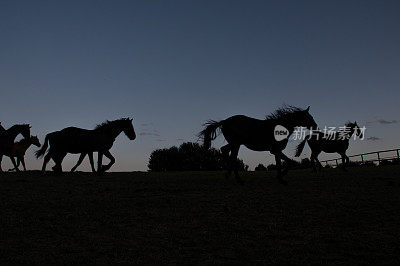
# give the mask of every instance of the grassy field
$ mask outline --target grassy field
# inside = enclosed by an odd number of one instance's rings
[[[400,242],[400,166],[380,167],[352,168],[345,173],[337,169],[326,169],[323,177],[312,174],[311,170],[298,170],[290,172],[286,179],[290,185],[284,186],[275,180],[275,173],[255,172],[241,173],[246,185],[240,186],[231,179],[225,179],[222,172],[144,173],[108,173],[100,177],[87,173],[65,174],[61,176],[42,175],[38,172],[0,173],[0,264],[9,263],[49,264],[60,263],[131,263],[135,264],[174,263],[283,263],[291,264],[307,263],[372,263],[399,264]]]

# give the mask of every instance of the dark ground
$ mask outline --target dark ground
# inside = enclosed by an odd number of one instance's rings
[[[309,170],[291,171],[286,178],[290,186],[283,186],[276,181],[273,173],[242,173],[246,185],[238,186],[233,179],[226,180],[221,172],[147,173],[110,173],[98,178],[89,173],[66,174],[62,176],[42,175],[38,172],[0,174],[0,263],[52,264],[93,263],[99,264],[120,263],[146,264],[161,263],[262,263],[306,264],[310,263],[347,264],[360,263],[399,264],[400,186],[400,167],[396,166],[379,167],[351,168],[347,174],[337,169],[326,169],[324,178],[316,176]]]

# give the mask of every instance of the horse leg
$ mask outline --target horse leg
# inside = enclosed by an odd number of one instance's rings
[[[26,165],[25,167],[24,157],[20,158],[17,158],[17,167],[19,167],[21,161],[24,171],[26,171]]]
[[[98,154],[98,166],[97,173],[100,175],[102,172],[102,166],[103,152],[99,151]]]
[[[81,153],[77,163],[76,164],[70,171],[70,172],[74,172],[76,169],[82,162],[86,155],[86,153]]]
[[[323,175],[322,172],[322,165],[319,160],[318,158],[318,154],[316,154],[315,157],[315,161],[317,162],[318,166],[318,172],[322,175]]]
[[[66,155],[68,153],[60,153],[55,156],[53,156],[53,160],[54,160],[56,164],[53,168],[54,172],[58,173],[62,173],[62,161]]]
[[[315,151],[312,151],[312,155],[311,155],[315,162],[316,162],[318,166],[318,170],[317,172],[321,173],[322,171],[322,165],[319,160],[318,157],[321,151],[317,150],[318,151],[313,150]]]
[[[346,157],[345,153],[338,153],[341,155],[342,161],[342,169],[343,171],[347,171],[347,169],[345,167],[346,163],[346,159],[347,155]]]
[[[316,163],[315,156],[312,152],[310,159],[312,167],[314,173],[317,173],[317,170],[315,165]]]
[[[282,184],[287,185],[287,182],[286,181],[282,179],[282,168],[280,155],[276,154],[275,157],[276,164],[277,168],[277,177],[278,181]]]
[[[10,158],[14,167],[17,173],[18,172],[20,171],[17,166],[15,159],[12,155]]]
[[[235,176],[236,181],[241,185],[243,185],[243,181],[240,177],[238,173],[237,164],[237,158],[240,146],[241,145],[234,145],[236,146],[231,146],[230,163],[231,170],[233,168]]]
[[[17,158],[17,162],[16,160],[17,165],[17,169],[18,168],[20,164],[20,160],[18,156]],[[15,166],[14,168],[11,168],[7,171],[11,172],[9,171],[15,171],[13,170],[17,171],[16,170]]]
[[[90,164],[92,171],[92,172],[96,172],[94,166],[93,156],[93,152],[89,152],[88,155],[90,163]]]
[[[49,162],[52,157],[51,153],[50,152],[45,155],[42,167],[42,171],[43,173],[45,172],[47,163]]]
[[[107,152],[104,152],[104,156],[106,156],[109,160],[110,158],[110,160],[109,164],[105,165],[102,170],[104,172],[110,169],[113,164],[115,163],[115,159],[109,151],[105,151]]]
[[[231,174],[231,170],[232,172],[230,165],[229,153],[231,149],[229,144],[228,144],[220,148],[224,160],[227,164],[227,173],[225,175],[226,178],[229,178]]]
[[[290,164],[294,164],[295,163],[294,160],[293,160],[289,158],[284,154],[282,153],[284,152],[280,151],[278,153],[280,158],[284,160],[285,161],[287,166],[283,169],[282,174],[282,176],[286,175],[288,173],[288,169]]]

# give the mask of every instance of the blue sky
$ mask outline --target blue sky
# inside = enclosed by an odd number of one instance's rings
[[[398,14],[400,3],[395,1],[13,1],[0,1],[0,120],[6,128],[16,123],[29,122],[32,126],[32,134],[38,134],[42,142],[46,133],[70,126],[92,128],[103,120],[132,116],[138,139],[132,142],[122,135],[117,139],[112,151],[117,160],[113,171],[147,170],[147,161],[152,150],[179,144],[185,141],[194,141],[202,123],[209,119],[223,119],[239,113],[260,119],[284,103],[304,107],[311,106],[310,111],[319,125],[339,126],[348,120],[356,120],[367,127],[366,137],[379,137],[374,141],[356,141],[351,144],[349,154],[398,147],[400,82],[400,18]],[[268,153],[251,152],[242,147],[239,156],[252,168],[259,163],[269,163],[274,158]],[[33,149],[27,152],[28,169],[39,169],[42,162],[33,158]],[[64,169],[68,170],[79,157],[70,154],[65,160]],[[291,143],[284,152],[292,157],[295,143]],[[222,135],[213,145],[217,148],[223,144]],[[88,162],[84,161],[80,169],[89,170]],[[2,164],[8,168],[10,159],[4,158]],[[324,155],[320,158],[333,158],[337,155]]]

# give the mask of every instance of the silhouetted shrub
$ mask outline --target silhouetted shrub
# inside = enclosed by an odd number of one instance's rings
[[[361,165],[364,166],[376,166],[376,164],[372,161],[364,161],[366,162],[362,162]]]
[[[392,165],[391,161],[386,159],[383,160],[382,159],[379,163],[379,167],[380,166]]]
[[[400,164],[400,159],[396,158],[392,158],[394,159],[387,159],[381,160],[379,164],[380,166],[391,165],[396,165]]]
[[[398,158],[396,158],[392,160],[392,165],[399,165],[400,163],[400,159]]]
[[[267,170],[270,171],[272,171],[277,169],[277,166],[274,164],[270,164],[267,166]]]
[[[255,167],[255,171],[266,171],[267,169],[263,164],[259,164]]]
[[[227,163],[220,151],[213,148],[206,149],[197,143],[186,142],[180,145],[179,148],[175,146],[167,149],[157,149],[151,153],[148,165],[149,171],[188,171],[211,170],[221,170],[226,169]],[[243,161],[238,159],[237,164],[239,171],[247,171],[248,166],[243,163]]]

